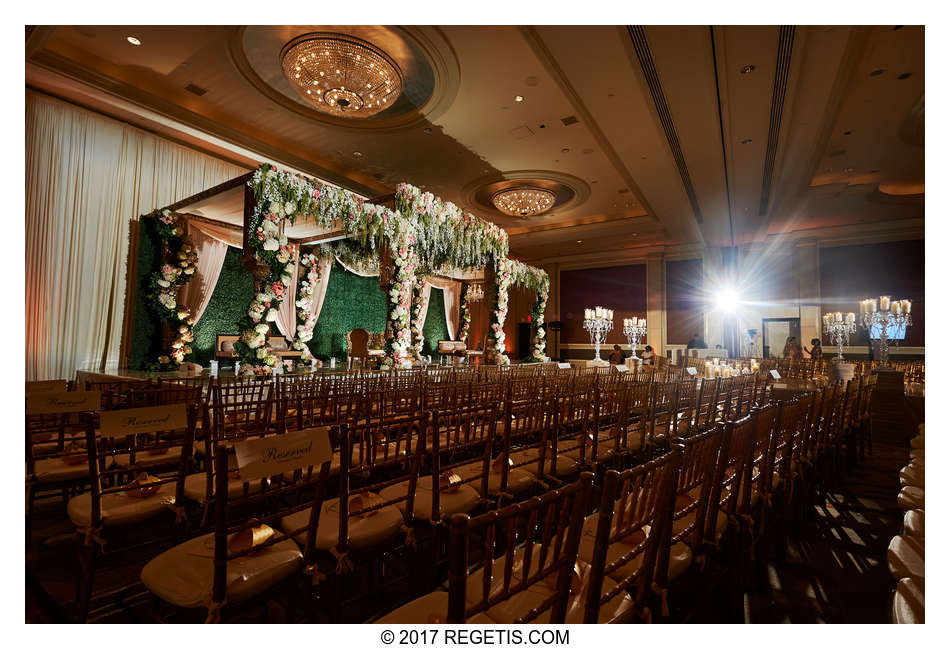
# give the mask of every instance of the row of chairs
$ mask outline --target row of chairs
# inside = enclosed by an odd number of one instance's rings
[[[274,382],[218,382],[205,386],[182,381],[151,386],[123,387],[102,400],[118,408],[177,405],[187,414],[184,429],[104,439],[97,432],[98,415],[86,412],[79,427],[63,415],[54,427],[62,458],[86,455],[90,489],[69,499],[67,508],[82,539],[81,617],[87,610],[97,563],[105,548],[122,547],[125,533],[153,518],[176,518],[156,527],[185,542],[155,557],[142,571],[142,582],[161,600],[180,609],[206,608],[210,619],[262,594],[248,584],[272,586],[281,581],[272,554],[288,553],[287,576],[305,571],[316,581],[329,576],[322,601],[331,601],[329,619],[339,619],[346,605],[361,595],[345,591],[357,581],[367,585],[401,571],[411,591],[435,582],[451,556],[449,527],[455,514],[489,513],[572,486],[590,471],[602,490],[609,471],[628,471],[668,456],[686,458],[683,486],[676,495],[684,504],[677,520],[685,520],[701,510],[696,490],[708,483],[710,451],[692,455],[677,447],[681,440],[719,439],[715,458],[721,455],[724,422],[740,420],[767,404],[766,384],[753,377],[699,381],[657,382],[653,376],[572,372],[566,375],[536,371],[520,373],[447,372],[435,377],[367,375],[304,379],[289,376]],[[324,425],[335,451],[329,464],[249,482],[233,470],[234,444]],[[221,544],[238,536],[261,537],[268,528],[268,541],[258,550],[239,548],[231,559]],[[709,525],[694,518],[688,529],[670,533],[671,548]],[[407,554],[439,559],[420,561],[425,570],[405,570]],[[67,435],[83,438],[85,448],[65,445]],[[46,428],[28,420],[28,439]],[[170,566],[192,570],[175,582]],[[237,582],[230,579],[235,559],[242,567]],[[267,577],[262,583],[253,569],[263,563]],[[215,569],[209,573],[208,553],[213,545]],[[701,471],[692,456],[707,458]],[[228,583],[245,586],[228,595]],[[639,446],[630,449],[629,438],[639,438]],[[39,474],[34,454],[31,475]],[[481,398],[463,402],[459,394]],[[42,460],[57,460],[55,451]]]
[[[920,423],[918,435],[911,439],[910,462],[900,470],[901,489],[897,498],[898,504],[905,513],[902,532],[893,538],[889,544],[887,558],[888,568],[897,584],[892,598],[891,619],[892,623],[909,624],[925,623],[924,593],[925,589],[925,539],[924,520],[925,498],[924,480],[925,464],[925,425]]]

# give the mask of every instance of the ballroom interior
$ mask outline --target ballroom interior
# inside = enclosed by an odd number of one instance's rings
[[[25,29],[25,622],[32,623],[605,624],[924,623],[924,398],[925,390],[924,25],[610,25],[476,26],[458,25],[27,25]]]

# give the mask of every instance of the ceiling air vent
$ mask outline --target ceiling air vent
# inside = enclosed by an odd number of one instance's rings
[[[207,90],[196,85],[191,83],[189,83],[185,88],[185,90],[190,92],[198,96],[204,95],[207,91]]]
[[[563,125],[568,126],[578,123],[578,119],[573,115],[561,118]]]

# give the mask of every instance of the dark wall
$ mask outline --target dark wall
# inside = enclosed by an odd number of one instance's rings
[[[907,328],[905,340],[898,344],[906,346],[925,346],[924,325],[924,240],[915,240],[872,244],[821,248],[819,252],[819,267],[822,313],[840,311],[844,313],[853,311],[860,320],[859,303],[863,299],[889,295],[893,298],[912,300],[912,325]],[[851,344],[868,344],[867,330],[859,324],[857,338],[852,337]],[[823,345],[829,348],[832,344],[828,336],[823,336]]]
[[[667,344],[686,344],[694,333],[703,334],[703,316],[702,293],[703,275],[701,258],[688,260],[670,261],[666,265],[667,297]]]
[[[560,275],[560,315],[563,326],[560,339],[560,343],[590,343],[589,334],[583,328],[584,309],[600,306],[614,310],[614,328],[607,337],[607,343],[627,343],[622,332],[623,319],[632,317],[645,318],[647,309],[646,280],[646,264],[622,266],[562,271]]]

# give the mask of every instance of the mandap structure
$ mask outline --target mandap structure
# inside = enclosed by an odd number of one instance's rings
[[[263,164],[258,169],[143,217],[155,219],[163,250],[160,262],[150,275],[147,300],[163,322],[166,350],[152,366],[173,370],[189,356],[195,315],[180,303],[179,296],[201,264],[189,233],[213,237],[243,250],[244,264],[254,275],[255,294],[242,318],[240,339],[234,346],[243,373],[268,374],[279,359],[266,345],[272,322],[279,324],[284,300],[293,300],[295,323],[280,327],[306,362],[311,357],[306,343],[312,338],[316,317],[312,308],[315,289],[334,258],[357,272],[379,276],[380,286],[388,295],[384,369],[407,368],[420,359],[422,345],[421,300],[427,300],[426,282],[459,281],[462,328],[458,336],[465,340],[469,315],[463,294],[470,280],[483,280],[490,322],[484,362],[507,365],[503,327],[507,313],[509,287],[520,286],[537,292],[531,319],[531,361],[545,360],[543,316],[550,286],[546,272],[508,257],[508,235],[503,229],[409,184],[399,184],[394,194],[371,202],[343,189]]]

